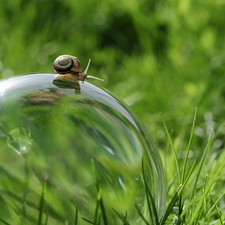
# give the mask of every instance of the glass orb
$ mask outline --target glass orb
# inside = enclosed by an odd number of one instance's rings
[[[123,224],[113,209],[126,217],[130,224],[144,224],[134,204],[135,204],[146,218],[150,220],[142,172],[142,158],[144,163],[145,178],[147,182],[154,200],[160,218],[165,210],[165,186],[163,169],[159,154],[152,139],[139,119],[124,103],[108,91],[88,82],[71,82],[54,79],[55,74],[31,74],[29,75],[17,76],[0,81],[0,192],[0,199],[1,220],[9,224],[38,224],[41,215],[43,225],[46,218],[48,218],[48,224],[74,224],[76,208],[79,210],[78,218],[78,224],[88,224],[83,218],[94,222],[97,200],[101,194],[107,218],[108,224]]]

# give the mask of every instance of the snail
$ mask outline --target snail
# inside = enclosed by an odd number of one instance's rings
[[[82,67],[80,62],[77,57],[76,57],[69,55],[62,55],[58,57],[57,57],[54,62],[53,65],[54,70],[58,73],[55,77],[58,79],[65,79],[75,81],[83,81],[83,83],[86,78],[91,78],[96,79],[101,81],[105,81],[104,80],[90,75],[87,75],[87,73],[90,63],[91,59],[90,59],[84,72],[82,72]]]

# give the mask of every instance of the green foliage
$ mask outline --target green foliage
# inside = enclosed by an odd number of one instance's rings
[[[224,40],[225,32],[225,2],[221,0],[210,1],[170,0],[166,1],[160,0],[114,0],[100,1],[86,0],[82,1],[72,0],[56,1],[46,0],[2,0],[0,10],[0,77],[5,78],[13,75],[34,72],[48,72],[53,73],[52,64],[55,58],[62,54],[69,54],[77,56],[85,68],[89,58],[93,59],[88,73],[105,79],[105,83],[101,84],[124,100],[145,123],[153,137],[159,149],[164,163],[168,192],[168,202],[172,200],[179,210],[169,205],[170,211],[168,215],[168,224],[206,224],[218,220],[218,224],[224,217],[224,155],[224,138],[225,130],[224,126],[225,94],[225,44]],[[190,177],[181,199],[176,190],[180,184],[179,172],[182,176],[180,181],[185,184],[185,174]],[[190,132],[192,125],[192,113],[198,107],[197,119],[191,133],[191,146],[190,143]],[[159,113],[161,110],[167,128],[166,133]],[[207,140],[210,132],[212,137],[210,142]],[[102,210],[101,200],[98,206]],[[0,219],[3,224],[9,223]],[[195,161],[197,166],[192,167]]]

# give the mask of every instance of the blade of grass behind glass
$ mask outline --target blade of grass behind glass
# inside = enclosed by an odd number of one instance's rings
[[[10,224],[1,219],[0,220],[1,222],[6,225],[10,225]]]
[[[100,225],[101,221],[101,217],[102,215],[100,213],[99,218],[98,225]]]
[[[127,212],[127,210],[124,217],[126,220],[128,215]]]
[[[78,210],[77,206],[74,207],[76,208],[75,215],[75,225],[79,224],[78,223]]]
[[[160,221],[160,225],[164,225],[168,217],[171,213],[171,210],[172,212],[174,206],[177,201],[179,196],[180,190],[182,187],[182,185],[180,185],[176,191],[168,206],[167,207],[166,211]]]
[[[178,178],[180,185],[181,183],[181,181],[179,169],[178,161],[176,153],[176,151],[172,142],[172,141],[171,137],[169,133],[166,125],[161,112],[160,113],[161,117],[164,127],[170,143],[172,148],[175,160],[177,173],[178,174]]]
[[[164,166],[165,164],[165,168],[168,168],[168,163],[167,163],[169,156],[168,158],[169,153],[168,155],[169,145],[169,141],[167,141],[165,151],[164,164],[165,162]],[[165,172],[166,186],[168,183],[168,174],[167,170],[164,170]]]
[[[134,205],[142,219],[147,225],[150,225],[146,219],[144,217],[137,205],[136,204]]]
[[[101,210],[104,223],[104,225],[108,225],[108,223],[105,209],[102,197],[101,196],[99,203],[100,201],[100,206]],[[97,180],[96,178],[96,181],[96,188],[99,193],[100,188],[99,190],[99,186]],[[96,173],[96,169],[95,164],[94,165],[94,172]],[[95,178],[96,176],[96,175],[95,173]]]
[[[108,225],[108,223],[105,209],[102,197],[100,201],[100,206],[102,214],[103,222],[104,220],[104,225]]]
[[[113,210],[122,221],[123,221],[124,225],[131,225],[129,223],[124,216],[120,215],[114,208],[112,208]]]
[[[95,224],[93,222],[87,219],[83,218],[80,218],[83,220],[91,224]]]
[[[4,195],[2,191],[1,190],[2,197],[5,201],[6,202],[10,205],[15,213],[19,216],[20,216],[20,214],[15,208],[11,202],[12,201],[9,201],[7,197]],[[7,193],[6,192],[6,194],[7,194]]]
[[[142,157],[142,170],[143,178],[145,186],[145,190],[147,198],[148,207],[151,218],[153,224],[156,223],[156,225],[160,224],[159,223],[159,221],[157,211],[156,209],[154,200],[147,184],[145,177],[144,166],[144,162]],[[155,222],[152,214],[152,212],[151,205],[153,209],[154,218],[155,216]],[[149,199],[150,198],[152,204],[150,204]]]
[[[45,225],[47,225],[48,221],[48,215],[46,215]]]
[[[154,223],[152,212],[151,206],[149,200],[148,194],[145,184],[145,180],[144,176],[145,178],[144,166],[143,157],[142,159],[142,172],[144,183],[146,196],[148,207],[148,209],[150,214],[150,218],[152,222],[153,225]]]
[[[39,213],[38,225],[41,225],[42,221],[43,210],[44,206],[44,197],[46,189],[46,181],[44,181],[43,186],[42,192],[40,200]]]
[[[99,188],[98,189],[98,194],[97,198],[96,207],[94,221],[94,225],[97,225],[98,219],[98,214],[100,203],[101,196],[101,192]]]
[[[146,187],[148,194],[149,198],[150,196],[151,204],[152,206],[155,219],[155,221],[156,225],[159,225],[159,221],[157,212],[154,199],[149,188],[147,184],[146,183]]]

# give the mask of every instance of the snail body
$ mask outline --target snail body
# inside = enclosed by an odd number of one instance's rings
[[[87,75],[87,73],[90,63],[91,59],[89,59],[88,64],[84,72],[82,72],[82,67],[80,62],[77,57],[76,57],[69,55],[62,55],[58,57],[57,57],[54,62],[53,65],[54,70],[58,73],[55,77],[58,79],[65,79],[75,81],[83,81],[83,83],[86,78],[91,78],[103,81],[105,80],[101,79],[100,79],[90,75]]]

